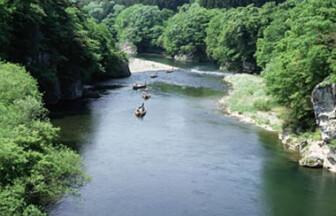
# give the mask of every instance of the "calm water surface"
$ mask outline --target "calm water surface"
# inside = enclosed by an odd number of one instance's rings
[[[274,134],[265,131],[251,125],[244,124],[224,115],[218,111],[216,101],[222,95],[226,88],[218,74],[200,73],[198,67],[196,73],[193,69],[181,71],[172,74],[160,73],[158,79],[151,81],[146,73],[136,74],[127,79],[111,81],[103,84],[108,85],[120,84],[125,87],[106,91],[102,98],[72,105],[63,110],[63,114],[53,120],[54,124],[61,127],[63,142],[75,147],[83,157],[85,171],[92,177],[91,181],[80,190],[80,196],[67,196],[49,210],[52,216],[246,216],[336,216],[336,176],[324,171],[301,168],[291,159],[291,155],[285,152]],[[132,90],[131,85],[136,79],[150,82],[152,99],[145,103],[149,114],[142,120],[136,119],[133,115],[134,108],[142,103],[141,93]]]

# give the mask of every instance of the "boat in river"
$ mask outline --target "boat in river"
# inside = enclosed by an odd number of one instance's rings
[[[166,73],[173,73],[175,71],[173,67],[172,68],[166,71]]]
[[[147,112],[144,106],[144,102],[141,106],[136,109],[134,113],[136,117],[141,118],[143,118],[146,114]]]
[[[156,72],[155,74],[151,74],[150,77],[150,78],[154,79],[158,77],[158,74]]]
[[[145,89],[147,87],[146,83],[142,84],[144,83],[137,83],[133,84],[133,89],[136,90],[141,89]]]
[[[152,97],[151,96],[148,92],[144,91],[142,95],[142,97],[144,100],[148,100]]]

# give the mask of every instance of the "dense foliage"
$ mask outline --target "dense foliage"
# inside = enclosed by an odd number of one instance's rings
[[[208,8],[228,8],[242,6],[246,6],[250,4],[254,4],[256,6],[260,6],[268,2],[282,2],[285,0],[195,0],[202,6]]]
[[[147,5],[137,4],[123,10],[117,17],[115,21],[115,27],[118,33],[118,39],[122,42],[129,42],[133,44],[137,47],[140,52],[159,47],[158,46],[158,41],[159,37],[162,33],[164,27],[164,23],[172,13],[172,12],[166,9],[161,10],[156,6],[149,6]]]
[[[87,12],[90,16],[94,17],[96,20],[100,22],[101,21],[111,14],[113,14],[117,5],[115,2],[116,1],[104,0],[98,0],[94,1],[91,1],[83,5],[83,10]]]
[[[336,2],[332,0],[318,1],[320,0],[308,0],[297,3],[296,7],[287,11],[288,15],[286,22],[285,29],[278,31],[279,27],[276,27],[279,21],[275,20],[266,31],[268,36],[265,40],[261,41],[260,44],[267,47],[273,46],[274,50],[271,55],[270,61],[266,64],[264,73],[270,93],[274,95],[279,102],[291,108],[292,111],[290,116],[291,124],[296,127],[310,128],[314,124],[313,119],[313,112],[310,97],[312,91],[315,86],[329,76],[335,73],[335,64],[336,42],[335,38],[336,32]],[[266,59],[261,55],[262,62]]]
[[[206,42],[208,55],[220,63],[220,65],[228,69],[232,69],[249,72],[257,70],[256,62],[254,56],[256,49],[256,44],[260,29],[265,25],[263,18],[265,15],[260,13],[258,8],[252,6],[248,6],[224,11],[220,13],[212,19],[207,30],[207,35]]]
[[[161,8],[176,9],[184,4],[186,4],[190,2],[190,0],[114,0],[119,4],[130,6],[135,4],[154,5],[155,5]]]
[[[190,6],[185,6],[181,8],[178,13],[169,20],[162,37],[163,46],[169,55],[183,55],[204,56],[206,48],[205,44],[206,30],[208,25],[211,18],[215,13],[214,11],[209,11],[202,7],[197,4],[193,4]]]
[[[1,0],[0,21],[2,26],[0,39],[2,43],[0,49],[1,58],[25,65],[35,78],[39,81],[42,91],[45,91],[47,96],[55,90],[49,88],[60,83],[60,86],[65,86],[75,80],[84,81],[89,81],[96,74],[113,73],[113,71],[109,71],[112,60],[118,60],[114,62],[116,68],[125,59],[117,52],[113,45],[112,37],[102,24],[98,25],[82,13],[82,11],[68,0],[48,1],[31,0],[19,1],[15,1]],[[2,23],[4,19],[6,23]]]
[[[9,63],[0,63],[0,177],[0,216],[20,216],[24,215],[35,216],[44,215],[42,207],[51,202],[57,199],[72,186],[80,185],[83,181],[83,176],[81,172],[80,158],[77,154],[56,142],[58,130],[51,125],[45,116],[46,111],[43,107],[41,100],[41,95],[38,90],[37,84],[23,68]]]

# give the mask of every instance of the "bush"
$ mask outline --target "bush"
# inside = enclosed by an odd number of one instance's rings
[[[81,185],[84,181],[84,177],[81,171],[81,164],[79,155],[56,142],[58,133],[58,129],[54,128],[46,118],[46,110],[42,107],[41,95],[38,91],[37,84],[23,68],[9,63],[0,63],[0,177],[0,216],[15,215],[19,216],[23,215],[36,216],[45,215],[42,211],[44,205],[56,200],[72,186]]]

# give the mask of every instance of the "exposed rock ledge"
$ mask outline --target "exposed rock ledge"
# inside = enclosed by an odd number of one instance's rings
[[[313,168],[325,168],[332,172],[336,172],[336,154],[335,150],[330,147],[327,143],[321,140],[320,141],[312,140],[303,140],[296,137],[286,132],[282,132],[279,136],[280,139],[284,145],[288,150],[298,152],[301,158],[299,161],[299,163],[301,166]]]

